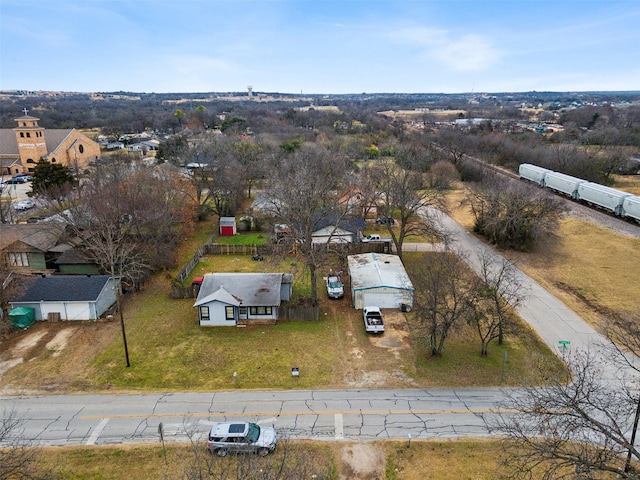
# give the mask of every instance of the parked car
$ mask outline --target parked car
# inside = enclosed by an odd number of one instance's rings
[[[13,205],[13,208],[16,210],[22,211],[30,209],[34,207],[35,206],[35,202],[30,199],[26,199],[28,200],[23,200],[18,202]]]
[[[376,219],[375,223],[381,225],[386,225],[386,224],[390,225],[394,225],[395,221],[393,217],[391,216],[384,216]]]
[[[36,215],[38,216],[33,216],[26,219],[27,223],[32,223],[30,224],[37,223],[48,218],[46,215]]]
[[[24,173],[20,173],[13,176],[12,178],[17,178],[21,177],[26,179],[26,181],[31,181],[33,177],[32,176],[32,175]]]
[[[213,426],[210,432],[207,444],[207,447],[210,453],[223,457],[231,453],[256,453],[261,456],[265,456],[275,450],[277,443],[277,437],[275,429],[271,427],[260,426],[254,423],[244,422],[236,423],[219,423]]]
[[[338,274],[329,274],[326,279],[326,285],[327,291],[329,298],[339,299],[344,297],[344,286],[341,280],[341,276],[338,272]]]
[[[381,311],[379,307],[373,306],[367,306],[363,308],[363,316],[365,328],[366,332],[375,333],[384,333],[384,323]]]
[[[26,176],[15,176],[4,182],[7,184],[21,184],[26,183],[29,181]]]

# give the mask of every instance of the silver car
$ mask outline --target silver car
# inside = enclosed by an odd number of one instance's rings
[[[230,453],[256,453],[261,456],[265,456],[275,450],[277,443],[277,436],[274,428],[261,426],[254,423],[242,422],[236,423],[219,423],[213,426],[210,432],[207,445],[210,452],[222,457],[226,456]]]
[[[34,207],[35,206],[35,202],[34,201],[30,199],[26,199],[18,202],[13,205],[13,208],[16,210],[22,211],[30,209]]]

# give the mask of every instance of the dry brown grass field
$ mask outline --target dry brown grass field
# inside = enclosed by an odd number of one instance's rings
[[[595,327],[600,327],[609,315],[638,309],[637,293],[640,289],[640,239],[623,235],[592,223],[567,216],[560,222],[557,232],[542,240],[532,252],[525,253],[513,252],[500,252],[514,261],[524,271]],[[474,219],[468,209],[458,207],[464,196],[464,189],[453,191],[449,199],[452,217],[471,232]],[[615,186],[629,192],[633,186],[640,185],[640,180],[634,179],[627,184],[620,183]]]
[[[491,480],[497,478],[501,468],[500,461],[502,453],[500,442],[491,440],[470,439],[457,441],[449,440],[419,441],[393,441],[362,443],[344,442],[290,441],[287,447],[287,455],[304,455],[306,460],[317,466],[317,472],[329,473],[328,480],[458,480],[462,479]],[[169,480],[185,478],[186,468],[193,465],[196,457],[192,446],[187,444],[166,444],[166,463],[162,446],[158,445],[47,448],[42,450],[42,466],[55,469],[63,474],[65,479],[120,480],[126,471],[126,478],[163,478]],[[249,461],[244,457],[221,459],[206,455],[200,460],[214,462],[215,467]]]
[[[615,188],[631,193],[635,195],[640,196],[640,175],[635,175],[621,176],[619,175],[614,177],[615,179]]]

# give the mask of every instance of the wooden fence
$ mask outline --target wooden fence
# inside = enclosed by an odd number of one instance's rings
[[[278,322],[289,321],[317,321],[319,317],[319,306],[283,305],[281,305],[278,310]]]
[[[296,255],[298,249],[296,244],[288,245],[279,244],[273,245],[227,245],[214,243],[201,247],[205,254],[216,255],[252,255],[256,254],[267,255]],[[323,250],[340,254],[349,255],[372,252],[379,253],[391,253],[391,247],[390,242],[370,242],[367,243],[327,244],[314,244],[313,248],[317,250]]]

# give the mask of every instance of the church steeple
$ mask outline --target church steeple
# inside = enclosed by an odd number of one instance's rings
[[[37,163],[43,157],[47,156],[48,153],[45,140],[44,132],[44,128],[38,125],[39,118],[29,116],[27,108],[23,108],[24,115],[14,120],[18,123],[18,127],[13,129],[16,135],[20,158],[23,165]]]

